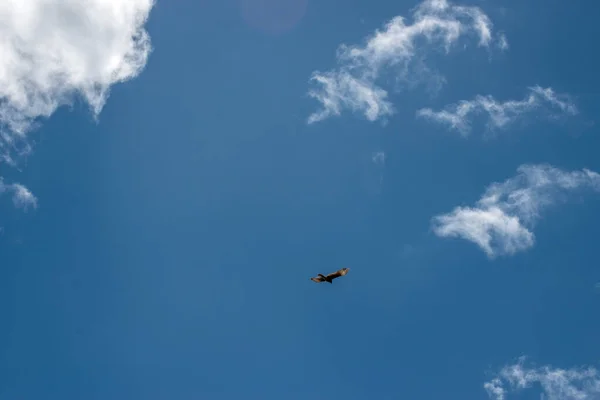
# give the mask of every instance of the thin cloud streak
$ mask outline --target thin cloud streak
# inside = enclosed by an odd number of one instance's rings
[[[499,102],[490,95],[483,96],[479,95],[472,100],[463,100],[451,105],[440,111],[435,111],[430,108],[424,108],[417,111],[416,116],[447,126],[451,130],[457,131],[464,137],[468,136],[472,129],[471,125],[473,117],[483,113],[487,118],[487,128],[491,130],[505,128],[516,121],[516,120],[534,112],[547,112],[550,119],[557,118],[563,115],[573,116],[578,114],[578,109],[568,96],[563,94],[558,94],[551,88],[543,88],[538,86],[528,88],[529,93],[524,99]]]

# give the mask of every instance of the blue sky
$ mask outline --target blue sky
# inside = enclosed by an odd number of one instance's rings
[[[9,0],[0,9],[0,131],[0,317],[0,400],[19,399],[428,399],[599,398],[600,323],[596,317],[600,299],[596,239],[600,234],[600,168],[596,116],[600,101],[596,42],[600,5],[587,0],[578,7],[560,1],[426,1],[204,0],[200,1],[90,0],[86,3]],[[350,272],[330,285],[313,283],[308,278],[349,266]]]

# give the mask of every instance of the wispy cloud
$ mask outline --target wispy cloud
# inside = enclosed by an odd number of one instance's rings
[[[497,44],[498,46],[501,50],[505,51],[509,49],[509,44],[505,34],[500,34],[498,38]]]
[[[372,161],[376,164],[384,164],[385,162],[386,157],[385,152],[381,151],[373,153],[372,157]]]
[[[496,377],[485,383],[484,387],[490,398],[497,400],[508,400],[512,395],[524,390],[531,389],[541,392],[541,399],[554,400],[596,399],[600,398],[600,373],[594,367],[577,367],[565,369],[547,366],[537,368],[525,366],[525,358],[520,358],[517,363],[503,367]]]
[[[357,78],[345,71],[335,72],[318,73],[314,74],[311,80],[321,85],[320,89],[310,91],[309,95],[322,103],[324,108],[320,111],[309,116],[308,121],[309,124],[320,121],[332,115],[339,116],[343,108],[347,108],[355,112],[362,112],[368,120],[373,121],[381,117],[393,114],[393,105],[387,99],[388,93],[384,90],[374,86],[371,82],[362,78]]]
[[[483,195],[473,207],[456,207],[451,213],[435,216],[432,220],[433,232],[440,237],[458,237],[475,243],[491,258],[500,255],[510,255],[534,246],[534,235],[531,230],[545,208],[565,199],[566,195],[585,188],[600,191],[600,174],[586,169],[579,171],[567,172],[545,164],[540,165],[523,165],[518,168],[517,175],[501,183],[494,183],[488,187]]]
[[[398,16],[390,20],[382,30],[378,30],[368,37],[365,44],[353,46],[341,45],[337,55],[339,68],[328,72],[315,71],[310,81],[316,85],[309,91],[309,95],[322,103],[322,109],[309,116],[308,123],[314,123],[332,116],[339,116],[344,108],[361,113],[369,120],[373,121],[394,114],[394,108],[387,98],[387,91],[379,87],[375,83],[386,67],[393,69],[397,81],[414,85],[424,82],[431,82],[435,87],[443,84],[444,78],[427,67],[425,60],[428,48],[442,48],[447,54],[453,45],[463,36],[472,36],[478,39],[478,46],[487,47],[495,40],[501,48],[508,48],[508,43],[503,35],[494,40],[492,32],[492,23],[488,16],[478,7],[458,6],[446,0],[425,0],[413,10],[413,24],[406,24],[404,17]]]
[[[5,184],[3,179],[4,178],[0,177],[0,195],[7,192],[12,193],[12,200],[14,205],[18,208],[26,210],[30,207],[37,208],[37,199],[28,188],[18,183],[10,184]]]
[[[555,93],[552,88],[543,88],[539,86],[528,88],[529,94],[521,100],[513,100],[502,102],[497,101],[490,95],[485,96],[479,95],[472,100],[464,100],[448,106],[442,111],[434,111],[430,108],[424,108],[417,111],[417,116],[448,126],[449,129],[459,131],[464,137],[470,133],[472,118],[481,113],[486,114],[488,129],[504,128],[516,120],[534,112],[547,112],[548,117],[553,118],[563,115],[576,115],[579,111],[567,95]]]
[[[84,2],[73,0],[56,1],[36,0],[5,0],[0,3],[0,151],[5,161],[11,162],[11,153],[29,150],[26,143],[26,133],[31,130],[38,119],[52,115],[59,106],[72,103],[77,97],[84,100],[90,107],[95,117],[100,113],[105,103],[112,85],[136,77],[144,67],[151,49],[149,36],[143,27],[153,5],[153,0],[88,0]]]

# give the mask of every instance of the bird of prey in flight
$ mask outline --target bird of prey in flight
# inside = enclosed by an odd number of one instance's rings
[[[331,284],[333,279],[343,276],[347,274],[349,270],[349,268],[343,268],[335,272],[329,274],[325,276],[321,274],[318,274],[317,277],[311,277],[310,279],[314,282],[319,283],[324,282],[328,282]]]

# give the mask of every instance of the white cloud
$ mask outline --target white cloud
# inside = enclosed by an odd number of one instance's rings
[[[497,400],[507,400],[520,391],[530,389],[540,393],[540,398],[550,400],[571,400],[600,399],[600,373],[594,367],[576,367],[568,369],[564,369],[547,366],[537,368],[524,366],[524,358],[520,358],[517,363],[505,367],[492,379],[483,385],[490,398]]]
[[[10,152],[17,151],[38,118],[51,116],[59,106],[73,103],[74,98],[81,98],[89,105],[95,117],[101,112],[113,84],[131,79],[137,76],[144,67],[151,50],[150,39],[143,27],[153,5],[153,0],[2,0],[0,6],[0,147],[6,161],[10,161]]]
[[[475,243],[491,258],[500,255],[511,254],[528,249],[534,245],[534,235],[531,230],[544,209],[564,199],[567,194],[586,188],[600,191],[600,174],[586,169],[580,171],[566,172],[551,166],[542,164],[540,165],[523,165],[518,168],[517,175],[503,182],[490,185],[474,207],[456,207],[452,212],[434,217],[432,221],[434,233],[441,237],[458,237]]]
[[[28,188],[18,183],[10,184],[5,184],[3,179],[4,178],[0,177],[0,194],[7,192],[12,193],[12,199],[13,203],[17,208],[21,208],[26,210],[30,207],[37,208],[37,199]]]
[[[340,116],[342,108],[348,108],[354,111],[362,111],[368,120],[373,121],[379,118],[393,113],[393,106],[386,100],[387,94],[383,89],[372,87],[370,82],[356,78],[347,72],[333,73],[323,73],[325,74],[315,73],[311,79],[321,85],[320,90],[312,90],[308,92],[310,96],[320,101],[323,105],[324,109],[311,115],[308,120],[308,124],[320,121],[332,115]]]
[[[361,112],[371,121],[391,115],[394,111],[387,99],[387,92],[375,84],[385,67],[393,68],[397,80],[410,84],[431,81],[434,86],[442,85],[445,79],[428,68],[424,62],[427,45],[444,49],[447,53],[461,36],[474,36],[478,38],[478,46],[487,47],[493,42],[492,24],[488,16],[478,7],[457,6],[446,0],[426,0],[413,10],[413,23],[408,26],[401,15],[390,20],[383,29],[375,31],[366,41],[364,45],[351,46],[341,45],[338,52],[339,69],[323,73],[318,71],[313,74],[311,81],[317,86],[309,91],[309,95],[322,103],[322,109],[308,117],[308,123],[313,123],[334,116],[339,116],[343,108],[348,108],[355,112]],[[504,36],[499,36],[499,46],[506,48],[508,44]]]
[[[489,95],[485,96],[479,95],[472,100],[463,100],[440,111],[434,111],[430,108],[424,108],[417,111],[417,116],[442,124],[446,125],[451,129],[458,131],[464,136],[468,135],[471,129],[471,118],[475,115],[482,113],[487,114],[488,121],[487,125],[489,129],[504,128],[519,118],[534,111],[548,111],[553,109],[559,112],[549,114],[551,118],[561,115],[575,115],[579,112],[567,95],[557,94],[550,88],[543,88],[539,86],[528,88],[530,94],[522,100],[514,100],[499,102]]]

